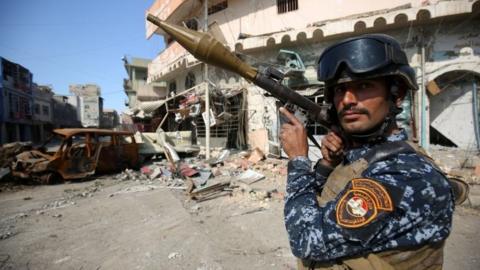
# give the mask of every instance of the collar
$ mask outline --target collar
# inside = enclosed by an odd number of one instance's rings
[[[379,143],[375,144],[365,144],[359,147],[348,150],[345,155],[344,164],[349,164],[361,158],[374,146],[378,144]],[[405,129],[401,129],[400,131],[394,134],[389,135],[386,139],[387,142],[403,141],[408,139],[408,137],[407,133]]]

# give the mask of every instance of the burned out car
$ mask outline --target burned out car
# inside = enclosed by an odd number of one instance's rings
[[[74,128],[72,129],[55,129],[52,136],[40,147],[30,151],[26,151],[17,155],[11,169],[14,176],[25,179],[28,179],[45,184],[52,184],[63,180],[78,179],[97,173],[107,173],[119,171],[128,168],[138,168],[140,164],[137,144],[133,133],[124,131],[115,131],[102,129],[84,128]]]

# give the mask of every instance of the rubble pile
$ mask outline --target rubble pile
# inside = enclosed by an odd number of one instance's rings
[[[435,145],[431,145],[429,149],[429,153],[442,170],[452,176],[459,178],[468,183],[469,189],[468,199],[461,205],[467,207],[480,209],[480,154],[477,149],[467,150],[458,148]]]
[[[184,189],[189,197],[194,200],[201,201],[227,195],[234,196],[242,196],[254,200],[283,199],[284,192],[279,191],[284,185],[284,179],[287,173],[286,160],[267,158],[260,149],[256,148],[250,151],[233,152],[229,150],[213,151],[213,158],[206,160],[200,156],[173,160],[169,158],[144,164],[138,172],[128,168],[114,178],[123,181],[135,181],[150,185],[154,183],[161,184],[157,187],[176,189]],[[260,182],[267,182],[263,184],[256,184]]]
[[[10,166],[14,160],[16,156],[17,155],[25,151],[30,150],[31,150],[32,146],[31,142],[12,142],[14,143],[9,143],[1,145],[0,146],[0,179],[2,179],[8,175],[10,174]]]

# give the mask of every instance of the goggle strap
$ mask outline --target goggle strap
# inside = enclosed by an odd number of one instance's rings
[[[391,57],[392,61],[396,64],[408,64],[408,62],[405,62],[405,58],[401,56],[403,56],[401,52],[400,52],[396,49],[389,45],[389,46],[391,53]]]

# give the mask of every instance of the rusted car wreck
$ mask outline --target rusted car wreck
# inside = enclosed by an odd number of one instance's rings
[[[30,179],[36,182],[47,184],[51,184],[59,182],[63,180],[80,179],[96,173],[107,173],[119,171],[128,168],[139,168],[140,162],[138,151],[138,146],[132,132],[107,130],[103,129],[73,128],[75,129],[55,129],[52,136],[40,147],[34,150],[24,152],[17,155],[12,165],[12,175],[24,179]]]

